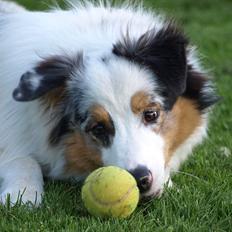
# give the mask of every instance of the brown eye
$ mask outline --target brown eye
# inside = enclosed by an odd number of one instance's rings
[[[105,129],[103,125],[99,123],[100,124],[98,124],[93,127],[92,127],[91,131],[94,136],[99,137],[103,134],[105,133]]]
[[[144,111],[143,114],[143,118],[145,123],[148,124],[155,123],[157,120],[159,116],[159,111],[147,110],[148,111]]]

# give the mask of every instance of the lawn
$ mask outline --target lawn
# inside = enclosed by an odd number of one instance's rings
[[[195,150],[193,155],[181,169],[181,173],[174,177],[174,188],[166,191],[162,198],[139,206],[135,213],[129,218],[125,220],[118,220],[114,219],[106,220],[97,219],[88,215],[80,200],[80,187],[67,183],[47,182],[45,186],[45,197],[41,208],[28,211],[24,206],[17,206],[10,208],[6,206],[0,206],[0,231],[115,231],[119,232],[124,231],[169,231],[218,231],[232,231],[232,138],[231,134],[232,128],[232,112],[231,108],[232,100],[232,0],[226,0],[146,0],[146,5],[160,11],[165,11],[171,17],[175,17],[185,30],[194,43],[198,45],[204,64],[214,77],[218,93],[224,98],[218,104],[211,115],[211,121],[209,129],[209,138],[199,147]],[[47,8],[46,0],[17,0],[22,4],[32,9],[43,9]]]

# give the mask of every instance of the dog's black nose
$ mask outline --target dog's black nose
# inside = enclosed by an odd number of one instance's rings
[[[150,188],[151,188],[153,179],[152,174],[149,170],[149,169],[144,166],[138,166],[136,169],[132,170],[130,170],[130,173],[133,175],[137,182],[138,187],[141,193],[147,192]]]

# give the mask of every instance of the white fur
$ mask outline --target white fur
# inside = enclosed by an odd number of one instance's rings
[[[17,4],[13,2],[5,1],[0,0],[0,14],[3,13],[13,13],[25,11],[25,9],[21,6],[20,6]]]
[[[163,157],[164,143],[162,136],[157,135],[149,128],[147,128],[138,120],[131,114],[130,116],[125,117],[120,117],[114,118],[115,125],[117,133],[114,139],[112,146],[108,149],[103,149],[103,160],[106,165],[115,165],[123,168],[129,170],[134,170],[140,165],[147,167],[151,171],[154,180],[153,185],[150,192],[146,193],[146,195],[150,195],[151,193],[155,193],[161,189],[162,189],[164,181],[164,155]]]
[[[153,93],[159,89],[159,88],[152,75],[148,70],[143,69],[131,64],[127,61],[117,58],[112,58],[105,64],[101,61],[94,59],[86,63],[86,65],[88,68],[85,72],[82,78],[78,75],[78,78],[73,77],[73,80],[71,80],[69,88],[75,92],[76,85],[80,89],[84,89],[86,98],[82,100],[81,105],[79,110],[84,113],[92,105],[97,103],[105,107],[108,112],[112,115],[115,113],[123,117],[130,109],[131,97],[136,93],[140,91],[148,92],[146,93],[153,95]],[[159,95],[155,95],[153,100],[158,103],[162,103],[162,99]]]
[[[159,191],[162,187],[165,177],[163,151],[164,141],[159,135],[155,135],[151,128],[142,125],[139,118],[132,114],[130,107],[130,99],[138,91],[144,90],[151,92],[158,89],[158,85],[151,77],[149,72],[127,62],[111,57],[105,67],[100,60],[111,55],[112,45],[128,32],[131,38],[137,38],[155,26],[157,33],[164,24],[161,16],[138,9],[128,8],[116,8],[110,10],[102,6],[95,7],[90,4],[85,7],[76,7],[72,10],[66,11],[57,10],[49,13],[23,11],[18,8],[19,13],[9,14],[0,14],[0,126],[0,176],[2,180],[0,199],[4,204],[7,193],[11,194],[12,203],[16,202],[18,194],[25,191],[22,197],[23,202],[30,201],[40,203],[43,190],[41,167],[44,175],[53,178],[65,178],[63,171],[65,163],[63,146],[53,148],[48,145],[48,134],[55,122],[48,124],[51,114],[44,115],[37,101],[26,103],[20,103],[13,100],[11,96],[14,89],[17,85],[22,74],[33,69],[34,65],[44,57],[60,54],[74,54],[79,51],[83,52],[86,59],[85,64],[88,68],[85,74],[85,79],[79,88],[86,88],[86,101],[84,101],[81,110],[86,110],[91,104],[98,103],[105,107],[112,116],[115,123],[117,133],[111,148],[103,150],[103,160],[106,165],[117,165],[127,169],[133,168],[140,164],[148,166],[153,173],[155,180],[152,187],[151,193]],[[184,144],[179,148],[170,164],[171,168],[178,165],[187,155],[195,144],[201,141],[201,137],[205,134],[205,125],[197,132],[198,138],[194,140],[195,134]],[[162,103],[162,97],[154,95],[155,100]],[[38,86],[39,81],[33,79],[32,83],[34,87]],[[75,74],[70,84],[71,85],[76,83]],[[6,6],[3,11],[8,11]],[[1,1],[0,7],[4,5]]]
[[[153,131],[154,127],[145,126],[141,120],[141,115],[136,116],[132,111],[131,106],[131,98],[137,93],[142,91],[152,95],[158,90],[158,84],[154,82],[154,78],[150,72],[117,58],[109,60],[106,64],[94,60],[94,64],[88,63],[88,68],[82,80],[78,81],[79,85],[75,84],[72,80],[69,87],[76,86],[85,89],[85,97],[81,105],[81,110],[84,112],[93,105],[98,104],[104,107],[106,111],[110,114],[114,123],[116,133],[111,147],[107,149],[103,149],[103,153],[102,157],[104,165],[115,165],[123,168],[127,170],[132,170],[141,165],[146,166],[153,173],[154,179],[154,186],[152,191],[157,191],[162,187],[164,175],[164,166],[163,147],[164,143],[163,139],[160,135],[156,135]],[[162,104],[162,98],[157,95],[153,96],[153,101]]]
[[[1,191],[0,198],[0,203],[6,203],[7,198],[9,193],[10,199],[11,204],[14,204],[18,201],[23,201],[21,202],[26,203],[29,201],[36,205],[38,205],[41,203],[43,191],[43,179],[41,170],[38,164],[35,160],[28,156],[26,157],[19,157],[1,165],[0,170],[0,176],[3,177],[0,190]]]
[[[174,173],[178,170],[180,166],[187,158],[192,152],[192,149],[198,144],[202,142],[203,138],[207,136],[207,116],[208,118],[207,112],[204,116],[203,114],[201,125],[197,128],[195,130],[192,134],[184,143],[180,145],[176,151],[174,153],[166,168],[165,178],[167,182],[170,178],[170,174]]]

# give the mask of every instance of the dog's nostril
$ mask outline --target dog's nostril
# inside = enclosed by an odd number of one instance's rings
[[[147,176],[141,177],[138,181],[137,179],[137,183],[141,193],[144,192],[148,191],[151,187],[152,183],[152,176],[150,172],[149,173]]]
[[[149,188],[151,184],[151,177],[149,176],[144,176],[146,177],[142,177],[139,181],[140,184],[143,189]]]
[[[141,193],[143,193],[147,191],[151,188],[153,180],[151,172],[144,166],[140,166],[135,169],[129,172],[135,177],[135,178],[137,182],[138,187]]]

